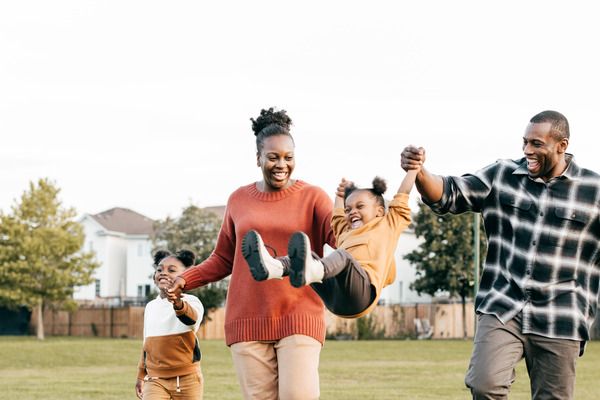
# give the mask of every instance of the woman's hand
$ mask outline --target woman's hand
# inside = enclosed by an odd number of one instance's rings
[[[343,200],[345,193],[345,188],[353,182],[349,181],[348,181],[344,178],[342,178],[336,190],[336,197],[341,197]]]
[[[344,202],[345,190],[346,186],[350,185],[353,183],[349,181],[348,181],[344,178],[342,178],[336,190],[336,195],[334,201],[334,207],[337,208],[344,208]]]
[[[181,295],[186,283],[182,277],[178,276],[167,291],[167,297],[168,301],[174,304],[179,301],[181,301]]]

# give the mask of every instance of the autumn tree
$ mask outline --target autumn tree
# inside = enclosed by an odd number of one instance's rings
[[[155,233],[153,237],[153,250],[166,249],[173,252],[182,249],[193,250],[197,257],[196,265],[205,260],[212,252],[215,247],[222,220],[219,216],[212,212],[193,205],[183,208],[182,215],[177,218],[168,218],[155,222]],[[205,320],[209,311],[219,307],[223,304],[227,291],[227,281],[220,281],[189,291],[202,301],[205,311]]]
[[[72,208],[64,208],[58,198],[60,189],[47,179],[40,179],[36,184],[31,181],[29,188],[13,206],[10,213],[0,212],[0,303],[9,307],[26,306],[37,311],[37,339],[44,339],[43,320],[43,311],[45,307],[72,307],[76,305],[72,298],[74,287],[92,283],[92,273],[98,265],[93,258],[93,254],[80,252],[85,239],[82,226],[74,220],[77,212]]]
[[[426,293],[432,296],[441,292],[446,292],[451,296],[457,296],[461,298],[463,313],[463,331],[466,336],[466,298],[473,294],[474,276],[473,228],[474,215],[470,212],[458,215],[449,214],[437,215],[421,202],[413,223],[416,237],[422,237],[423,241],[418,248],[403,257],[416,267],[417,279],[411,284],[411,288],[419,293]],[[482,225],[480,222],[480,261],[485,258],[486,243]]]

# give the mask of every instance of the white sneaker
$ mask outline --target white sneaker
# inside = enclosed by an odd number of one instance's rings
[[[321,261],[313,258],[310,246],[310,241],[307,235],[302,232],[296,232],[291,237],[288,243],[288,256],[291,262],[290,271],[290,281],[293,286],[298,288],[313,283],[322,282],[324,274],[324,267]]]
[[[271,279],[282,279],[284,271],[283,263],[271,256],[265,246],[258,232],[251,230],[244,235],[241,248],[242,254],[250,267],[250,271],[255,280],[260,281]]]

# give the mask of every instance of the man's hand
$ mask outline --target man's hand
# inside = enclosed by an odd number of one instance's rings
[[[417,170],[421,169],[425,161],[425,149],[421,147],[417,147],[409,145],[402,151],[401,156],[401,167],[406,171],[413,170]]]
[[[135,388],[136,396],[140,399],[142,399],[142,393],[143,385],[143,381],[137,378]]]

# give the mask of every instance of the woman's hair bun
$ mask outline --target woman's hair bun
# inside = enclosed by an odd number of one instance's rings
[[[262,130],[268,126],[273,124],[277,125],[288,132],[292,124],[292,120],[287,114],[285,110],[281,110],[275,111],[273,107],[272,107],[267,110],[263,109],[260,111],[260,115],[255,119],[251,118],[252,124],[252,128],[254,135],[258,135]]]
[[[169,251],[165,250],[159,250],[155,252],[153,256],[154,261],[154,265],[157,266],[162,260],[171,255],[171,254]]]
[[[379,195],[383,195],[387,189],[387,184],[385,180],[382,178],[377,176],[373,179],[372,183],[373,187],[372,190],[375,194]]]
[[[191,266],[195,264],[196,258],[195,254],[191,251],[189,250],[180,250],[176,252],[175,256],[183,263],[186,268]]]

